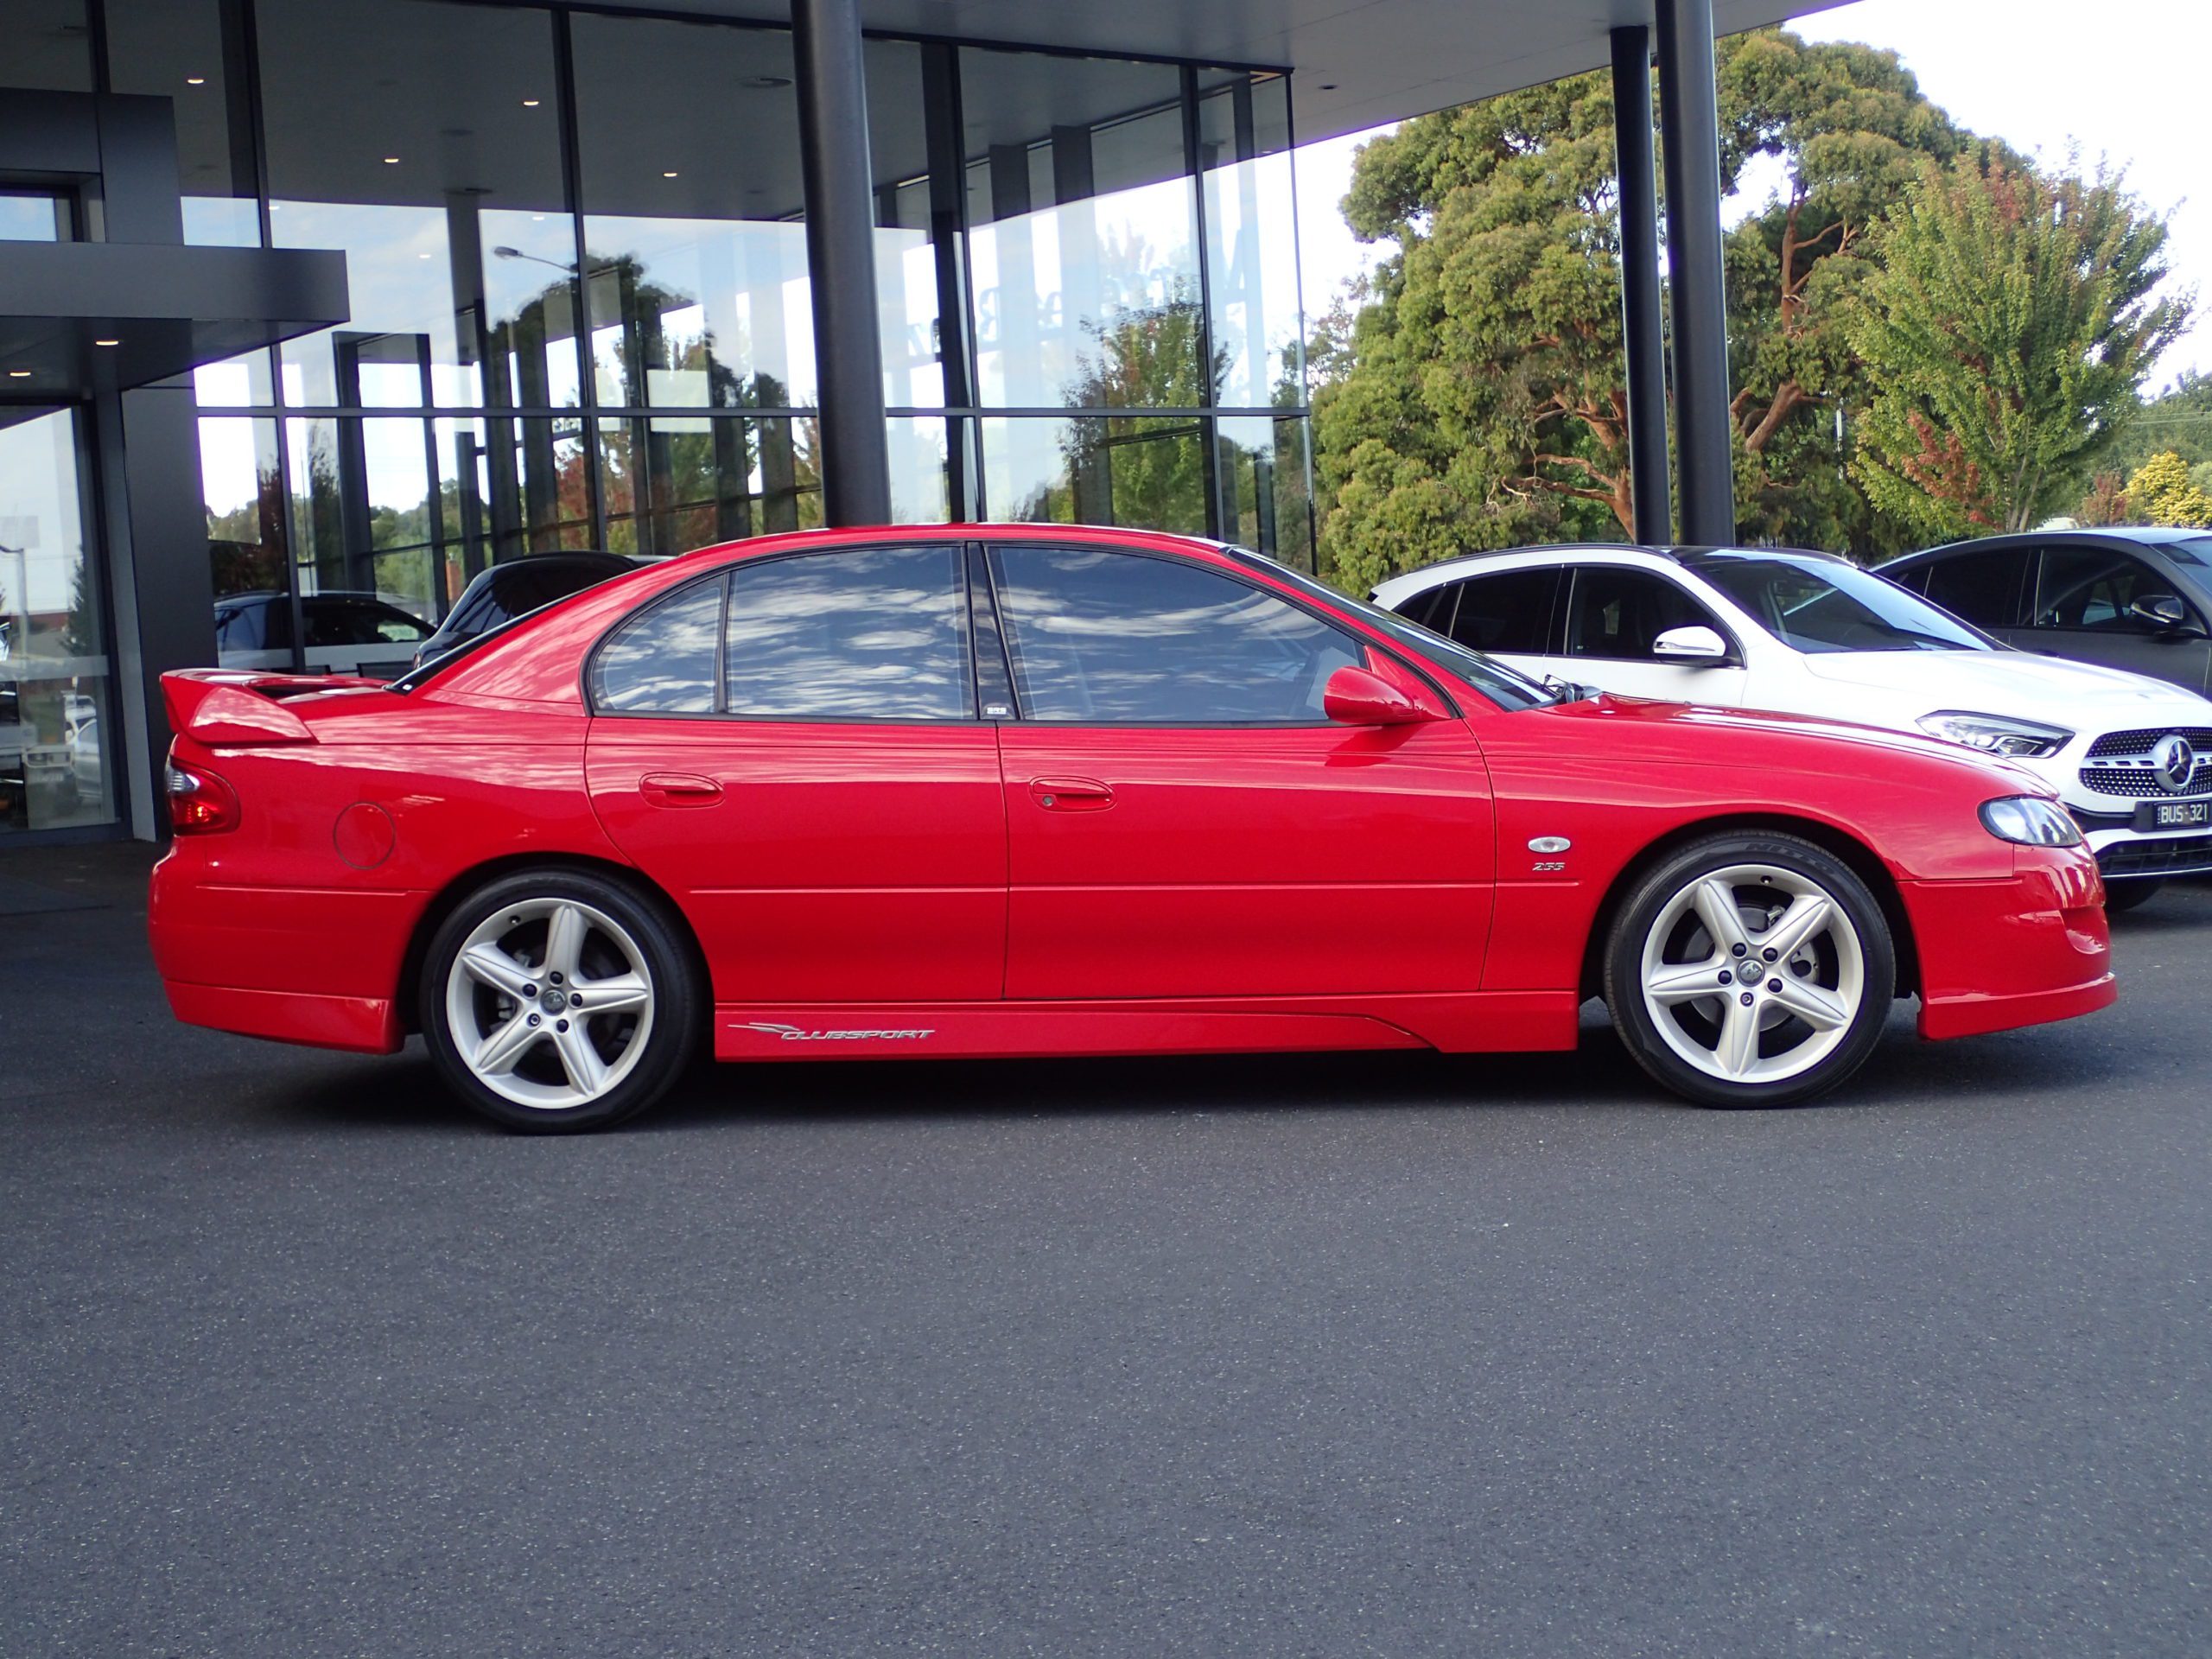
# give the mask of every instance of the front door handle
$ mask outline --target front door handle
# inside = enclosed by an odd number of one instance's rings
[[[712,779],[691,774],[675,773],[654,773],[640,778],[639,790],[645,800],[653,805],[673,808],[709,806],[720,799],[723,790]]]
[[[1028,787],[1031,798],[1042,809],[1058,811],[1096,811],[1110,808],[1115,799],[1112,789],[1103,782],[1093,779],[1061,777],[1033,779]]]

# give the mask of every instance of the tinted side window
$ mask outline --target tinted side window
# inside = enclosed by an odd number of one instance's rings
[[[1471,579],[1458,584],[1458,606],[1445,631],[1459,644],[1481,652],[1540,655],[1552,652],[1554,595],[1559,582],[1556,569],[1538,569]]]
[[[2035,626],[2044,628],[2125,632],[2143,631],[2144,626],[2127,616],[2128,607],[2137,599],[2177,595],[2174,585],[2139,558],[2115,549],[2062,544],[2045,547],[2043,554]]]
[[[594,707],[601,711],[691,715],[713,713],[715,704],[715,673],[722,605],[723,582],[713,580],[685,589],[623,623],[599,650],[592,670]]]
[[[1334,670],[1364,659],[1351,637],[1302,608],[1233,577],[1179,561],[1115,550],[1019,545],[996,550],[994,571],[1023,719],[1059,722],[1173,724],[1319,723],[1325,719],[1322,691]]]
[[[1612,659],[1651,659],[1657,635],[1671,628],[1694,626],[1719,628],[1717,621],[1705,608],[1672,582],[1653,572],[1627,568],[1584,567],[1573,570],[1567,647],[1570,656]]]
[[[1396,608],[1395,613],[1414,623],[1440,633],[1448,633],[1448,625],[1456,594],[1453,584],[1445,583],[1417,593]]]
[[[2024,574],[2033,561],[2031,553],[2019,549],[1959,552],[1903,575],[1910,587],[1955,616],[1987,630],[2020,626],[2021,599]]]
[[[725,657],[725,710],[731,715],[791,719],[955,720],[973,717],[963,546],[954,543],[912,547],[861,548],[741,564],[731,569]]]

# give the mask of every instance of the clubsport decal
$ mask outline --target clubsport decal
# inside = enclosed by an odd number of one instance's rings
[[[933,1028],[833,1029],[805,1030],[788,1025],[771,1022],[734,1022],[733,1028],[756,1031],[775,1036],[784,1041],[903,1041],[925,1039],[933,1035]]]

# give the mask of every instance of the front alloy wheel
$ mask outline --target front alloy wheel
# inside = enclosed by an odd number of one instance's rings
[[[1652,873],[1626,903],[1613,931],[1605,964],[1606,997],[1623,1040],[1644,1070],[1676,1092],[1713,1105],[1772,1105],[1805,1099],[1842,1081],[1861,1065],[1877,1040],[1892,997],[1895,954],[1887,924],[1871,893],[1849,868],[1819,847],[1788,835],[1743,834],[1713,837],[1683,850]]]
[[[423,1029],[430,1051],[455,1090],[474,1108],[509,1127],[535,1129],[598,1128],[643,1109],[673,1081],[687,1056],[693,1005],[689,961],[658,908],[618,882],[580,872],[549,871],[506,878],[465,900],[442,925],[427,957],[423,982]]]

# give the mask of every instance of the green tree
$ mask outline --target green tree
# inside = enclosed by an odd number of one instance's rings
[[[2170,450],[2152,457],[2128,478],[2127,498],[2133,516],[2142,524],[2190,528],[2212,528],[2212,498],[2193,480],[2190,468],[2179,454]]]
[[[2212,462],[2212,374],[2184,372],[2170,389],[2143,404],[2124,421],[2104,464],[2124,475],[2132,473],[2156,454],[2171,449],[2193,467]]]
[[[1886,216],[1876,239],[1880,264],[1864,284],[1847,332],[1878,390],[1859,431],[1854,471],[1877,509],[1929,539],[2030,527],[2072,496],[2134,407],[2138,389],[2159,353],[2186,325],[2188,302],[2151,297],[2164,276],[2164,223],[2126,196],[2118,178],[2042,177],[1984,146],[1946,169],[1924,162],[1904,202]]]
[[[1311,349],[1326,566],[1347,586],[1469,550],[1534,540],[1624,537],[1630,524],[1611,93],[1608,77],[1588,74],[1411,122],[1361,150],[1344,212],[1357,236],[1397,246],[1375,271],[1370,298],[1348,326],[1331,317]],[[1739,518],[1746,535],[1836,545],[1862,541],[1870,514],[1842,469],[1834,410],[1864,394],[1842,327],[1846,300],[1864,278],[1869,229],[1908,187],[1918,161],[1952,156],[1964,138],[1891,54],[1859,46],[1813,45],[1770,29],[1723,41],[1719,55],[1725,188],[1757,156],[1779,159],[1784,183],[1763,208],[1731,232],[1726,246]]]

